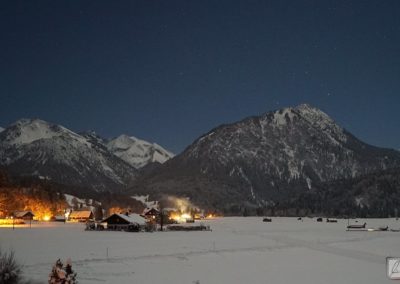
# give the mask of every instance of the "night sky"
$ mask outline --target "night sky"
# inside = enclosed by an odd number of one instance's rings
[[[342,126],[366,142],[374,145],[400,149],[400,0],[354,1],[299,1],[237,1],[233,0],[131,1],[42,1],[2,1],[0,8],[0,126],[4,127],[20,118],[39,118],[63,125],[75,131],[94,130],[101,135],[109,138],[124,133],[157,143],[176,153],[181,151],[200,135],[221,124],[240,120],[245,117],[284,107],[308,103],[325,111]]]

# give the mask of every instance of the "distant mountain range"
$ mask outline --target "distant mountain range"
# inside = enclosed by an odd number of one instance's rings
[[[219,126],[196,140],[181,154],[166,162],[163,166],[152,170],[137,178],[130,192],[138,194],[175,195],[188,197],[195,203],[208,208],[217,208],[223,211],[230,212],[246,207],[270,207],[286,202],[292,198],[297,199],[303,194],[317,190],[315,186],[341,179],[349,179],[375,172],[400,166],[400,153],[394,150],[375,147],[362,142],[334,122],[327,114],[316,108],[304,104],[291,108],[286,108],[266,113],[260,116],[250,117],[236,123]],[[358,196],[352,196],[354,202]]]
[[[15,175],[32,175],[64,184],[77,186],[73,194],[79,196],[77,190],[87,187],[97,192],[124,192],[129,195],[150,195],[153,201],[170,195],[189,198],[192,203],[203,208],[231,214],[243,214],[251,211],[266,214],[276,213],[285,215],[312,214],[319,212],[334,215],[344,215],[357,212],[370,216],[382,216],[394,213],[400,206],[400,151],[376,147],[366,144],[338,125],[325,112],[306,104],[285,108],[246,118],[235,123],[218,126],[197,139],[180,154],[176,156],[155,143],[150,143],[125,134],[108,141],[93,132],[76,133],[61,126],[36,119],[22,119],[0,131],[0,166]],[[385,211],[376,207],[386,207]]]
[[[7,127],[0,132],[0,166],[6,167],[9,172],[16,175],[29,175],[38,176],[44,179],[50,179],[58,183],[90,188],[96,191],[115,191],[126,187],[135,179],[139,168],[153,162],[161,163],[174,155],[156,144],[137,139],[130,144],[121,141],[120,137],[109,141],[99,136],[94,132],[76,133],[62,126],[54,124],[38,119],[21,119]],[[130,155],[122,155],[124,149]]]

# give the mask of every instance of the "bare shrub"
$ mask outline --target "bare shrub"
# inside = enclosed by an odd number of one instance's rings
[[[0,247],[0,283],[3,284],[18,284],[21,277],[21,265],[17,263],[16,259],[15,258],[15,254],[13,250],[11,250],[8,252],[3,252]]]

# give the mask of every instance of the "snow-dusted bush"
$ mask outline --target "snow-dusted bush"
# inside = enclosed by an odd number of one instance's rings
[[[48,283],[51,284],[77,284],[78,282],[76,278],[77,273],[72,270],[72,268],[71,259],[67,259],[66,265],[65,267],[59,258],[53,266],[51,273],[49,274],[49,278]]]
[[[20,278],[21,274],[21,265],[18,264],[15,258],[15,256],[14,251],[4,252],[3,252],[0,247],[0,283],[3,284],[15,284],[19,283]]]

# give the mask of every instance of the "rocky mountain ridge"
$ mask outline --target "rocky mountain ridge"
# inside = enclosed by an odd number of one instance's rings
[[[54,124],[38,119],[20,119],[0,132],[0,166],[4,166],[13,174],[17,175],[38,176],[44,179],[51,179],[62,184],[69,184],[91,188],[97,191],[118,191],[130,184],[137,177],[137,169],[111,152],[107,146],[107,140],[99,136],[95,132],[76,133],[60,125]],[[150,161],[143,161],[143,165]]]
[[[325,113],[309,105],[304,104],[293,108],[286,108],[266,113],[260,116],[250,117],[238,122],[217,127],[199,138],[182,153],[169,161],[163,166],[150,173],[138,178],[131,192],[144,193],[152,193],[156,195],[169,194],[186,196],[206,207],[228,208],[236,205],[265,206],[286,200],[293,194],[313,190],[313,184],[354,177],[390,168],[400,166],[400,153],[394,150],[375,147],[362,142],[337,124]]]

